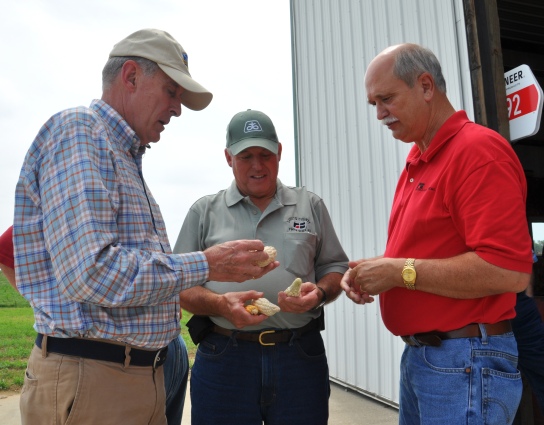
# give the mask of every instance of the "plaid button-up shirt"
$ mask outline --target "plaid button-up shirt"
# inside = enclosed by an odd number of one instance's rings
[[[16,190],[14,226],[15,265],[18,288],[34,309],[36,332],[59,337],[84,337],[109,339],[151,349],[164,348],[179,332],[179,292],[206,281],[209,272],[207,262],[202,252],[179,255],[171,253],[164,222],[158,205],[143,180],[141,162],[145,150],[135,133],[118,113],[103,101],[94,100],[89,108],[81,107],[65,110],[53,116],[41,129],[26,155]]]

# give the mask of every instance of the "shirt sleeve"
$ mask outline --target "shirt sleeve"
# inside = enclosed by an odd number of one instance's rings
[[[204,250],[205,248],[199,241],[199,229],[201,225],[200,222],[201,213],[197,210],[197,206],[195,203],[189,210],[185,218],[179,233],[173,252],[176,253],[186,253],[188,252]]]
[[[532,269],[531,243],[525,211],[525,199],[519,174],[515,166],[507,160],[495,160],[488,163],[476,169],[467,176],[460,189],[452,196],[449,206],[454,212],[452,216],[458,231],[463,237],[468,247],[486,261],[497,266],[511,270],[530,273]]]

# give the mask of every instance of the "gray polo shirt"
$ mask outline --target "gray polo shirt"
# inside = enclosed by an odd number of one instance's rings
[[[278,179],[276,195],[263,213],[249,199],[240,193],[234,180],[228,189],[201,198],[191,207],[185,219],[174,248],[175,253],[202,251],[211,246],[228,241],[239,239],[259,239],[266,245],[275,246],[280,266],[261,278],[240,283],[230,283],[210,281],[203,286],[217,293],[257,290],[264,292],[264,297],[277,305],[278,292],[285,290],[297,276],[305,282],[316,282],[327,274],[333,272],[344,273],[348,268],[348,259],[338,240],[327,209],[322,199],[303,187],[290,187],[283,185]],[[296,328],[304,326],[312,319],[320,315],[321,311],[312,311],[301,314],[279,312],[258,326],[244,328],[244,330],[255,330],[265,328]],[[212,317],[213,321],[220,326],[231,329],[236,327],[223,317]]]

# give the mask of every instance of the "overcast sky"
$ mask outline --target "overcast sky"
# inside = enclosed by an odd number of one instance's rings
[[[2,150],[0,156],[0,177],[3,189],[0,193],[0,234],[13,222],[14,191],[25,154],[41,126],[52,115],[65,108],[88,104],[101,97],[101,71],[114,44],[133,32],[143,28],[157,28],[169,32],[187,50],[191,75],[215,95],[211,104],[200,113],[183,108],[181,117],[173,119],[162,134],[161,138],[145,156],[143,164],[144,176],[162,210],[172,247],[189,206],[201,196],[226,188],[232,180],[232,173],[224,158],[225,134],[226,126],[235,113],[249,108],[263,111],[273,119],[283,150],[279,176],[285,184],[295,185],[291,52],[289,0],[96,0],[85,2],[69,0],[26,0],[4,2],[0,19],[0,36],[2,47],[2,65],[0,69],[0,127],[2,131]]]

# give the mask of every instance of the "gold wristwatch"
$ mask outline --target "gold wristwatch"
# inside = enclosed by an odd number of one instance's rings
[[[417,274],[415,268],[415,259],[409,257],[406,261],[401,274],[405,285],[407,289],[412,290],[416,290],[415,285]]]

